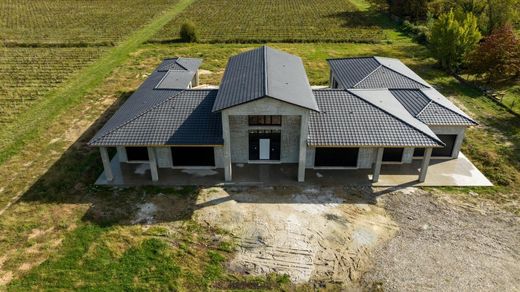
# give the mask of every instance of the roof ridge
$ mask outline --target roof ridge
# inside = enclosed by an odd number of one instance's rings
[[[371,76],[375,72],[382,67],[384,66],[380,63],[380,65],[371,72],[364,77],[358,82],[352,86],[350,87],[354,88],[366,79]],[[378,62],[376,58],[377,63]]]
[[[134,121],[145,114],[168,101],[179,94],[185,90],[180,90],[173,95],[158,103],[151,107],[147,108],[135,116],[120,124],[119,126],[115,127],[96,138],[88,142],[90,144],[99,140],[103,138],[121,128],[124,126],[128,125],[130,122]]]
[[[420,114],[424,112],[427,107],[434,101],[430,99],[430,101],[420,110],[422,111],[420,111],[413,117],[417,118]]]
[[[445,144],[436,137],[433,137],[423,131],[415,126],[407,122],[393,114],[380,107],[376,104],[365,99],[356,94],[350,90],[346,90],[350,93],[355,96],[359,99],[364,101],[374,106],[375,107],[391,116],[412,128],[426,136],[432,139],[438,143],[441,142],[441,145]],[[417,119],[418,122],[422,123],[422,122]],[[425,126],[427,126],[426,123]]]
[[[345,57],[331,58],[327,58],[326,61],[333,60],[338,60],[355,59],[374,59],[378,60],[374,57],[376,56],[359,56],[355,57]]]
[[[414,82],[422,85],[428,87],[426,88],[431,88],[431,85],[425,84],[407,76],[385,65],[379,62],[380,61],[376,59],[378,58],[373,58],[375,59],[384,67],[388,69],[389,70],[393,71],[393,72],[398,74]]]
[[[267,54],[267,46],[265,45],[262,46],[263,54],[263,66],[264,72],[263,70],[264,88],[264,95],[269,95],[268,90],[268,76],[267,72],[268,68]]]
[[[179,65],[180,67],[184,68],[184,70],[188,71],[192,71],[190,70],[184,66],[180,63],[177,61],[183,57],[178,57],[175,59],[175,63]],[[172,69],[167,70],[169,71]]]

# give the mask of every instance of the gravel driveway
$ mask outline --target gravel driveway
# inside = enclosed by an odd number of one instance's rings
[[[365,274],[363,281],[366,286],[371,287],[379,285],[386,291],[520,291],[520,219],[508,213],[488,207],[473,207],[463,206],[447,196],[435,197],[422,190],[408,189],[403,192],[396,192],[382,197],[380,202],[400,228],[395,237],[375,249],[372,260],[374,268]]]

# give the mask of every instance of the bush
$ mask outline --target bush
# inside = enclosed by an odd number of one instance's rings
[[[195,42],[198,40],[197,35],[196,28],[194,23],[190,21],[184,23],[181,27],[180,32],[180,37],[182,41],[187,42]]]
[[[462,64],[467,54],[474,49],[481,37],[480,31],[478,30],[476,17],[471,13],[465,14],[464,19],[458,20],[452,10],[449,13],[441,14],[439,18],[431,24],[428,41],[433,55],[438,61],[441,67],[451,72],[457,72]]]
[[[472,53],[468,56],[468,72],[485,77],[489,83],[494,83],[516,78],[520,76],[520,41],[511,25],[507,25],[494,30],[492,34],[486,37]]]

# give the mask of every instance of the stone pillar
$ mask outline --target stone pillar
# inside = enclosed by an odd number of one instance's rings
[[[150,168],[151,172],[152,181],[156,182],[157,180],[158,182],[158,175],[157,160],[155,152],[153,148],[151,147],[147,147],[149,159]]]
[[[382,165],[382,159],[384,150],[385,149],[381,147],[377,149],[377,151],[376,160],[374,165],[372,183],[378,182],[380,174],[381,167]]]
[[[232,167],[231,156],[230,139],[230,135],[229,116],[227,112],[223,111],[222,110],[221,116],[222,114],[222,127],[223,131],[224,149],[223,147],[224,153],[223,152],[224,161],[225,181],[231,181],[232,179]]]
[[[419,178],[419,182],[423,182],[425,181],[428,168],[429,165],[432,152],[432,148],[426,148],[424,154],[420,171]]]
[[[298,182],[304,182],[305,178],[306,158],[307,143],[308,131],[309,115],[310,114],[306,113],[305,114],[301,116],[300,123],[300,134],[299,153],[298,176]]]
[[[106,147],[100,147],[100,152],[104,169],[105,176],[108,182],[114,181],[113,180],[113,171],[112,173],[110,158]]]

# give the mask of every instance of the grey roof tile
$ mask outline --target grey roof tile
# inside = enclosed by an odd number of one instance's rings
[[[202,60],[197,58],[189,58],[180,57],[176,58],[172,58],[164,59],[163,61],[156,70],[159,71],[177,70],[182,71],[192,71],[196,72],[202,62]]]
[[[165,100],[124,124],[92,140],[89,144],[94,146],[143,145],[223,145],[222,130],[220,113],[213,113],[211,110],[218,90],[185,90],[172,97]]]
[[[332,71],[343,88],[350,88],[361,81],[367,76],[382,65],[373,57],[362,57],[360,58],[351,58],[329,59],[327,60]]]
[[[438,140],[423,131],[412,126],[370,102],[356,95],[344,90],[337,90],[326,89],[313,91],[321,112],[311,112],[310,116],[308,144],[316,146],[385,146],[402,147],[406,146],[415,147],[438,147],[443,145]]]
[[[312,92],[301,58],[266,46],[239,54],[230,58],[224,74],[213,110],[217,111],[231,107],[264,97],[269,97],[312,110],[319,110]]]
[[[442,106],[435,102],[431,102],[417,115],[417,119],[421,120],[423,122],[428,125],[445,125],[464,126],[468,126],[477,125],[474,121],[458,114]]]
[[[196,73],[197,72],[189,71],[169,70],[157,85],[154,89],[178,89],[180,90],[188,88],[190,83],[193,79]]]
[[[426,86],[414,80],[383,66],[381,66],[375,70],[358,83],[351,87],[354,88],[365,88],[369,89],[386,88],[422,88],[426,87]]]
[[[435,95],[432,93],[437,92],[433,89],[427,89],[423,90],[392,90],[390,91],[395,97],[410,113],[412,115],[427,125],[452,125],[467,126],[478,125],[475,121],[470,118],[443,96],[439,93]],[[428,97],[424,92],[430,93]]]

